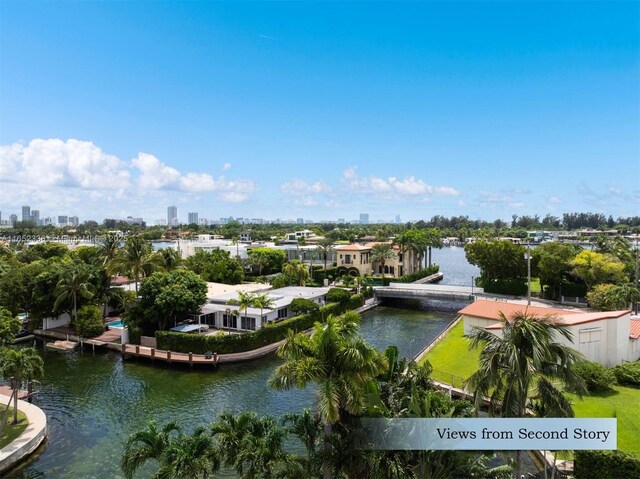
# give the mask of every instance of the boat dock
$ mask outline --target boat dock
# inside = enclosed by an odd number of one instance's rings
[[[137,357],[149,359],[153,361],[157,360],[165,362],[171,363],[188,364],[189,366],[198,365],[208,365],[215,366],[219,363],[219,358],[217,354],[213,354],[210,358],[202,354],[184,353],[180,353],[143,346],[128,344],[124,344],[121,348],[123,359],[130,357]]]

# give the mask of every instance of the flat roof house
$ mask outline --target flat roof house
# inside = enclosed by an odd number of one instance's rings
[[[458,311],[464,322],[464,333],[469,334],[474,327],[480,327],[500,336],[503,325],[500,312],[508,319],[514,314],[524,312],[538,317],[550,315],[554,317],[554,321],[567,326],[572,335],[572,342],[557,334],[556,340],[573,348],[583,354],[586,359],[611,367],[626,361],[634,361],[640,359],[640,318],[631,318],[631,311],[585,312],[581,311],[531,306],[509,303],[479,300]]]

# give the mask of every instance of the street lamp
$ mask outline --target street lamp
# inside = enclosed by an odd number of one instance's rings
[[[471,294],[473,297],[474,293],[474,281],[475,277],[473,276],[471,276]]]
[[[531,243],[527,242],[527,253],[525,253],[525,259],[527,259],[527,275],[528,279],[527,296],[527,305],[531,305],[531,263],[530,244]]]

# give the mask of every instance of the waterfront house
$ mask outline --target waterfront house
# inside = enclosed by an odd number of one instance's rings
[[[539,317],[550,315],[559,323],[567,326],[572,336],[572,342],[557,335],[557,340],[579,351],[586,359],[611,367],[626,361],[634,361],[640,359],[640,318],[631,316],[631,311],[588,312],[584,311],[541,307],[494,301],[479,300],[458,311],[464,322],[464,333],[469,334],[474,327],[480,327],[500,336],[503,325],[500,312],[508,319],[515,313],[524,312]]]
[[[372,262],[372,248],[376,245],[385,243],[377,242],[371,242],[364,244],[354,243],[335,247],[336,261],[336,265],[339,273],[345,273],[362,276],[367,274],[388,276],[396,278],[408,274],[415,272],[418,268],[417,259],[415,253],[411,250],[403,250],[397,245],[391,243],[395,253],[395,258],[386,261],[384,268],[379,264]]]
[[[266,294],[274,303],[273,309],[262,309],[251,307],[238,312],[238,305],[231,302],[238,297],[238,290],[230,291],[209,296],[206,304],[201,307],[201,311],[197,314],[192,316],[193,320],[199,324],[205,324],[213,328],[240,331],[246,331],[257,330],[263,327],[266,323],[279,321],[295,316],[290,306],[293,300],[297,298],[302,298],[310,300],[320,305],[325,305],[326,295],[330,288],[315,288],[291,286],[267,291],[261,291],[260,294]],[[258,292],[254,287],[251,292]],[[248,285],[238,285],[243,287]]]

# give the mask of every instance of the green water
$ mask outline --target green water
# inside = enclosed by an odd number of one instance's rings
[[[216,370],[194,370],[163,367],[144,362],[129,360],[124,364],[117,353],[86,353],[59,354],[40,349],[45,361],[45,378],[36,402],[48,415],[48,441],[29,462],[8,474],[6,478],[88,478],[105,479],[120,478],[119,462],[123,443],[130,433],[143,427],[149,419],[156,418],[161,424],[174,419],[186,430],[214,420],[224,409],[235,412],[250,410],[263,414],[279,415],[314,406],[314,393],[312,389],[278,392],[270,390],[266,384],[279,362],[274,356],[244,364],[222,365]],[[381,350],[393,343],[399,347],[401,355],[414,354],[440,333],[453,318],[453,313],[439,313],[389,307],[379,307],[362,315],[362,336]],[[221,477],[234,477],[232,473],[220,473]],[[143,471],[138,477],[149,477],[148,471]]]

